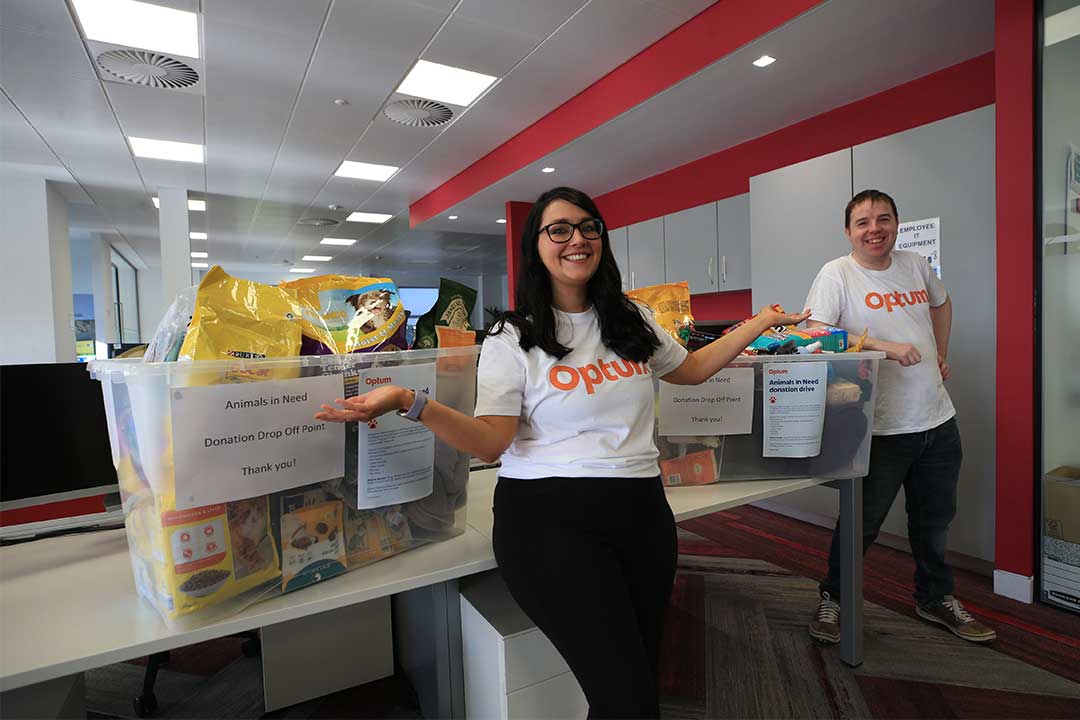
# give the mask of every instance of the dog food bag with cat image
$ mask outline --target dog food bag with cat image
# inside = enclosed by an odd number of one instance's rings
[[[297,291],[302,308],[302,355],[337,354],[359,352],[405,350],[405,310],[396,286],[391,279],[338,275],[323,275],[282,282],[281,287]]]
[[[232,277],[218,266],[214,266],[203,279],[198,288],[193,316],[179,354],[179,360],[210,360],[279,358],[299,355],[301,340],[301,312],[296,293],[290,290]]]
[[[441,326],[462,330],[471,330],[470,318],[476,302],[477,291],[465,285],[446,278],[440,278],[439,294],[433,307],[417,319],[413,349],[428,349],[440,347],[440,339],[435,328]]]

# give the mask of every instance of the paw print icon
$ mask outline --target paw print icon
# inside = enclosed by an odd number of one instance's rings
[[[776,399],[775,396],[771,396],[769,400],[770,404],[774,404],[776,403]]]
[[[367,424],[369,428],[373,430],[377,428],[378,424],[377,420],[375,419],[370,419]]]

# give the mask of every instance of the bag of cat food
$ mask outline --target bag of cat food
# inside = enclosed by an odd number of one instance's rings
[[[391,279],[338,275],[323,275],[282,282],[281,287],[296,291],[301,305],[302,355],[309,355],[401,350],[405,350],[406,314],[395,284]]]
[[[303,506],[282,514],[280,522],[282,550],[282,590],[289,591],[313,584],[345,572],[347,567],[347,557],[343,519],[343,503],[336,499],[312,505]]]
[[[426,349],[441,347],[436,327],[441,326],[459,330],[470,330],[471,326],[469,321],[476,302],[477,292],[470,287],[446,278],[440,278],[439,294],[433,307],[417,319],[413,349]]]
[[[268,496],[183,510],[165,510],[159,513],[157,504],[147,495],[146,502],[135,500],[126,521],[137,588],[169,619],[174,619],[220,603],[275,580],[279,576],[278,555],[270,534]]]
[[[204,277],[198,288],[192,319],[179,354],[179,360],[207,360],[276,358],[299,355],[301,340],[301,314],[296,292],[232,277],[215,265]]]
[[[647,306],[652,312],[657,323],[681,344],[686,346],[693,328],[693,317],[691,313],[689,287],[686,281],[675,283],[660,284],[628,291],[627,296]]]

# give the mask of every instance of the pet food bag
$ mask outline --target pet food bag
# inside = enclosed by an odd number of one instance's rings
[[[688,343],[693,326],[693,317],[691,313],[689,287],[686,281],[675,283],[660,284],[628,291],[627,296],[643,304],[651,310],[658,324],[684,346]]]
[[[433,307],[417,319],[413,349],[428,349],[440,346],[440,338],[436,328],[440,326],[458,330],[471,330],[470,318],[476,302],[477,292],[470,287],[446,278],[440,278],[439,294]]]
[[[406,349],[405,336],[405,309],[394,282],[387,278],[373,278],[339,275],[321,275],[281,283],[281,287],[296,291],[301,305],[302,350],[300,354],[311,355],[400,350]]]

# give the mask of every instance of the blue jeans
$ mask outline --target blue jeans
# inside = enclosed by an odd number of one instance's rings
[[[873,544],[901,486],[905,491],[909,541],[916,568],[914,577],[916,602],[924,606],[939,602],[954,589],[953,573],[944,560],[949,525],[956,513],[958,479],[962,460],[961,439],[955,417],[935,428],[923,432],[872,437],[869,473],[863,480],[863,553]],[[838,601],[840,594],[840,561],[839,532],[837,528],[833,535],[830,549],[828,575],[819,589]]]

